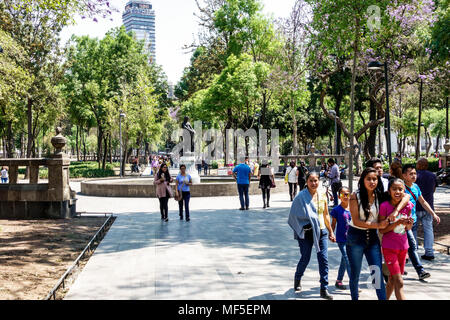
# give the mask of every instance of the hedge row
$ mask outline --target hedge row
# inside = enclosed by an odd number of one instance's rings
[[[70,178],[95,178],[108,177],[115,176],[114,165],[107,164],[105,170],[98,168],[98,162],[72,162],[69,168],[69,172]],[[41,167],[39,171],[39,179],[48,179],[48,168]],[[26,174],[26,168],[19,168],[18,171],[19,174]]]
[[[428,170],[432,172],[436,172],[439,171],[439,158],[437,158],[431,157],[433,158],[428,158]],[[402,160],[402,164],[412,164],[416,165],[417,163],[418,162],[414,159],[409,158],[405,158],[403,159]],[[385,172],[389,172],[389,164],[387,163],[386,162],[383,166],[383,168]]]

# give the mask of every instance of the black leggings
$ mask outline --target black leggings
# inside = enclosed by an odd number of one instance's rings
[[[264,204],[266,204],[266,197],[267,199],[267,204],[269,204],[270,198],[270,190],[272,189],[268,188],[263,188],[261,189],[262,191],[262,195]]]
[[[160,208],[161,218],[165,219],[168,218],[168,203],[169,197],[166,196],[166,197],[159,198],[160,204]]]
[[[301,192],[305,187],[306,181],[305,179],[299,179],[298,182],[299,188]]]
[[[289,183],[289,192],[291,200],[296,196],[297,192],[297,183]]]

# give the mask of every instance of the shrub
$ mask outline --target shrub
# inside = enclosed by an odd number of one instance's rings
[[[432,172],[436,172],[439,171],[439,158],[438,158],[430,157],[432,158],[428,158],[428,170]],[[414,159],[416,158],[403,158],[402,160],[402,164],[412,164],[416,165],[417,163],[418,162]],[[389,172],[389,165],[388,163],[384,163],[383,166],[383,168],[385,172]]]

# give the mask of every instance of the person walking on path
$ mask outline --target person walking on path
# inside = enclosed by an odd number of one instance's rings
[[[240,164],[233,169],[233,176],[237,183],[239,195],[240,203],[241,206],[239,210],[249,210],[249,187],[252,173],[251,169],[247,164],[249,158],[245,158],[245,162]],[[245,201],[243,200],[245,196]]]
[[[416,183],[419,187],[422,193],[423,198],[434,211],[434,194],[436,190],[437,182],[436,175],[428,170],[428,160],[425,158],[420,158],[417,163],[417,178]],[[425,255],[421,255],[421,259],[430,261],[434,259],[434,253],[433,246],[434,242],[433,223],[433,215],[429,214],[424,208],[421,203],[418,203],[416,208],[417,224],[421,223],[423,227],[424,237],[424,243]]]
[[[390,170],[389,171],[390,177],[394,177],[398,178],[403,179],[402,169],[402,165],[401,163],[397,161],[393,161],[390,166]]]
[[[349,222],[351,221],[351,216],[349,204],[350,194],[350,190],[344,186],[338,192],[341,203],[331,211],[330,215],[332,218],[332,229],[336,231],[336,241],[342,256],[335,286],[337,289],[346,290],[346,286],[342,282],[346,270],[349,277],[350,273],[350,265],[345,247],[347,238],[347,234],[349,226]]]
[[[261,189],[262,193],[263,200],[264,206],[263,204],[263,209],[271,207],[270,206],[270,190],[274,184],[275,179],[274,176],[273,170],[267,163],[263,163],[258,173],[259,187]]]
[[[286,180],[288,181],[284,184],[288,183],[289,185],[289,189],[290,201],[293,201],[297,193],[297,188],[298,176],[299,174],[298,169],[296,166],[295,161],[291,161],[290,163],[290,167],[287,168],[286,173],[285,182]]]
[[[8,173],[8,169],[6,167],[2,167],[1,174],[1,183],[4,184],[8,183],[8,177],[9,179]]]
[[[154,180],[154,184],[156,185],[156,194],[159,200],[160,204],[161,219],[167,222],[169,221],[168,216],[168,202],[169,198],[173,196],[173,193],[170,185],[173,181],[168,170],[167,165],[163,164],[162,165],[156,176]]]
[[[383,229],[388,226],[389,220],[378,222],[379,208],[379,200],[381,196],[377,188],[379,178],[376,170],[371,167],[367,167],[362,173],[358,183],[358,190],[351,195],[350,200],[350,207],[351,217],[350,226],[347,235],[346,249],[350,264],[350,288],[352,300],[358,300],[359,296],[358,284],[361,271],[363,255],[365,256],[369,266],[375,267],[375,283],[376,293],[379,300],[386,300],[385,286],[382,276],[382,260],[380,243],[376,229]]]
[[[294,237],[298,242],[301,255],[294,277],[294,291],[301,291],[301,279],[309,263],[313,246],[315,247],[319,266],[320,282],[320,297],[325,299],[332,300],[333,298],[328,292],[328,240],[335,242],[335,236],[330,224],[326,194],[319,190],[319,176],[315,171],[307,175],[307,187],[296,196],[291,207],[288,222],[289,226],[294,230]]]
[[[192,179],[190,175],[186,173],[186,167],[183,163],[180,167],[180,172],[176,178],[176,187],[177,193],[181,193],[181,197],[179,201],[179,212],[180,220],[183,220],[183,201],[184,205],[186,214],[186,221],[190,221],[189,203],[190,199],[190,187],[192,184]]]
[[[300,166],[298,166],[298,181],[299,191],[301,191],[305,188],[306,180],[306,176],[308,173],[308,171],[306,167],[305,168],[305,163],[302,161],[300,161]]]
[[[331,187],[333,196],[334,206],[335,208],[338,204],[338,190],[342,187],[342,183],[340,179],[340,177],[339,168],[334,159],[330,158],[328,161],[328,165],[329,169],[327,173],[325,173],[325,174],[329,180],[330,178]]]
[[[416,183],[417,175],[416,170],[413,164],[405,164],[402,169],[403,175],[403,180],[405,183],[406,192],[410,194],[411,198],[410,200],[414,205],[414,206],[411,212],[411,215],[414,221],[412,229],[407,231],[408,240],[409,244],[408,255],[418,275],[420,280],[422,280],[430,277],[430,273],[426,272],[423,267],[419,258],[417,250],[417,217],[416,212],[417,202],[419,202],[426,211],[436,219],[439,224],[441,219],[436,215],[434,211],[430,206],[424,199],[422,195],[421,190]]]
[[[385,229],[379,229],[382,235],[382,247],[383,255],[389,270],[389,276],[386,288],[386,294],[388,301],[394,290],[397,300],[405,300],[405,296],[403,290],[403,278],[405,263],[409,245],[406,232],[412,228],[413,224],[413,220],[411,217],[411,211],[414,205],[411,201],[398,214],[395,221],[387,226]],[[403,180],[395,178],[390,180],[388,188],[389,192],[389,200],[382,203],[380,207],[379,222],[387,219],[402,200],[405,192],[405,186]]]
[[[152,161],[151,164],[152,172],[154,177],[156,176],[158,171],[159,171],[159,162],[156,157],[157,156],[154,156]]]

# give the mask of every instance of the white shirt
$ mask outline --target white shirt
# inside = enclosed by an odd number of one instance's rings
[[[370,214],[368,219],[366,220],[365,214],[361,204],[360,204],[359,209],[359,216],[360,220],[370,223],[378,222],[379,208],[377,204],[378,200],[376,198],[375,200],[371,207],[370,208]],[[353,220],[354,219],[352,219],[349,224],[351,226],[358,229],[363,230],[368,230],[368,228],[362,228],[354,225]],[[360,198],[359,191],[355,194],[357,195],[358,203],[360,203],[361,203]]]
[[[297,183],[297,174],[296,176],[297,171],[297,167],[291,168],[293,167],[289,167],[288,169],[287,167],[288,181],[290,183]]]
[[[386,192],[388,191],[388,187],[389,181],[387,178],[381,177],[381,180],[383,184],[384,190]]]
[[[6,169],[2,169],[4,170],[1,170],[1,178],[5,178],[4,179],[8,178],[8,171]]]

